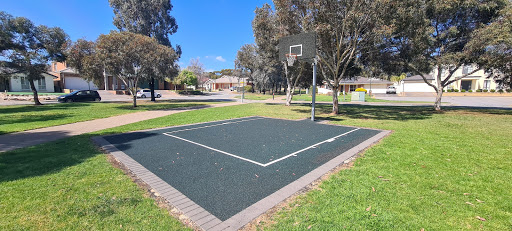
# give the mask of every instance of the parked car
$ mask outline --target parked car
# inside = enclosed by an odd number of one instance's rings
[[[151,94],[150,89],[141,89],[143,90],[138,90],[136,94],[137,99],[138,98],[142,98],[151,97]],[[155,92],[155,96],[156,98],[160,98],[161,96],[161,94],[157,92]]]
[[[98,92],[94,90],[77,90],[79,91],[74,91],[68,94],[60,96],[57,98],[59,102],[74,102],[95,101],[101,101],[101,98]]]
[[[388,86],[386,92],[386,94],[396,94],[396,87],[394,86]]]

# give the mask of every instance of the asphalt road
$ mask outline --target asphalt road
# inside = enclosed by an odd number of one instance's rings
[[[512,97],[501,97],[497,96],[487,97],[480,97],[460,96],[456,97],[450,96],[444,96],[441,102],[446,103],[445,106],[480,107],[505,108],[512,108]],[[240,95],[235,92],[228,91],[212,92],[207,92],[206,95],[198,95],[184,96],[166,91],[156,91],[161,92],[162,97],[157,100],[184,100],[199,101],[203,100],[210,101],[238,101],[235,97]],[[376,98],[393,101],[409,101],[434,102],[436,97],[432,96],[401,96],[380,94],[382,95],[376,95]],[[125,95],[117,95],[103,91],[99,91],[103,102],[129,102],[132,100],[131,96]],[[6,100],[0,99],[0,105],[29,105],[34,103],[31,101]],[[45,100],[41,102],[45,104],[54,103],[59,103],[55,100]],[[139,98],[138,101],[145,101],[150,100],[149,98]],[[258,101],[244,100],[244,102],[261,102],[263,101]],[[284,101],[280,100],[275,103],[284,103]],[[393,103],[388,103],[385,105],[393,105]],[[397,105],[405,105],[402,103],[397,103]]]

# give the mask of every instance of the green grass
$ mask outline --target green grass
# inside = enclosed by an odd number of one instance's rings
[[[371,98],[366,95],[365,100],[365,102],[377,102],[398,103],[418,103],[420,104],[431,103],[433,104],[435,102],[421,101],[405,101],[385,100],[381,99]],[[315,98],[316,102],[332,102],[332,96],[321,94],[317,94]],[[311,95],[307,95],[303,94],[304,95],[294,95],[293,100],[294,101],[312,101],[312,99]],[[352,95],[348,94],[343,97],[343,95],[338,96],[338,102],[351,102],[351,96]]]
[[[272,96],[271,92],[270,94],[250,93],[244,93],[244,99],[253,100],[263,100],[272,99],[273,96]],[[242,97],[239,95],[235,98],[239,99]],[[274,97],[279,97],[282,95],[276,95]]]
[[[33,96],[33,92],[7,92],[8,95],[28,95]],[[64,93],[52,92],[54,93],[50,92],[51,93],[43,92],[38,92],[38,95],[44,96],[47,95],[64,95],[69,93]]]
[[[331,116],[328,104],[317,107],[317,118],[339,124],[393,130],[392,134],[358,158],[353,168],[338,172],[322,183],[319,188],[299,197],[275,215],[269,225],[260,228],[272,230],[304,230],[311,226],[312,230],[429,230],[460,230],[464,229],[507,230],[512,229],[512,185],[508,182],[512,177],[512,148],[509,141],[512,134],[512,112],[504,110],[489,110],[449,109],[442,113],[435,113],[430,108],[416,107],[340,106],[341,116]],[[310,107],[257,104],[247,104],[222,108],[212,108],[176,114],[49,143],[0,154],[0,230],[75,230],[114,229],[145,230],[176,230],[186,228],[160,208],[120,171],[108,164],[106,156],[93,147],[90,140],[91,136],[136,130],[257,115],[295,119],[308,117]],[[476,216],[483,217],[486,221],[477,220]]]
[[[0,135],[15,132],[39,128],[59,125],[109,117],[117,115],[142,111],[168,109],[182,107],[195,106],[207,104],[203,102],[158,101],[157,102],[143,101],[138,101],[138,107],[134,109],[131,103],[71,103],[49,104],[40,106],[28,105],[6,106],[0,106]]]

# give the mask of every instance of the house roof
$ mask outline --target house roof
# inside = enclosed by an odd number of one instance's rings
[[[17,73],[8,74],[12,77],[17,77],[15,76],[20,77],[20,76],[22,77],[26,75],[25,73],[21,72],[15,72]],[[43,72],[42,74],[46,77],[52,77],[53,79],[57,79],[58,77],[48,72]]]
[[[59,71],[56,72],[60,73],[73,74],[78,74],[78,73],[75,69],[67,67],[68,68],[63,69]]]
[[[393,82],[387,80],[376,78],[357,77],[353,78],[340,81],[340,84],[393,84]]]
[[[419,75],[416,75],[408,77],[404,79],[402,80],[404,81],[423,81],[423,78]],[[423,75],[425,76],[427,80],[434,80],[434,78],[430,75]]]

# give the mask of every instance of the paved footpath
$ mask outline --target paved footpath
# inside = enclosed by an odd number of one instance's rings
[[[230,106],[240,104],[239,102],[228,102],[230,103],[215,104],[200,106],[182,108],[178,108],[166,110],[161,110],[138,112],[100,119],[56,126],[25,131],[3,135],[0,135],[0,152],[3,152],[20,148],[27,147],[77,135],[83,134],[120,126],[146,120],[165,116],[182,112],[214,107],[219,107]]]

